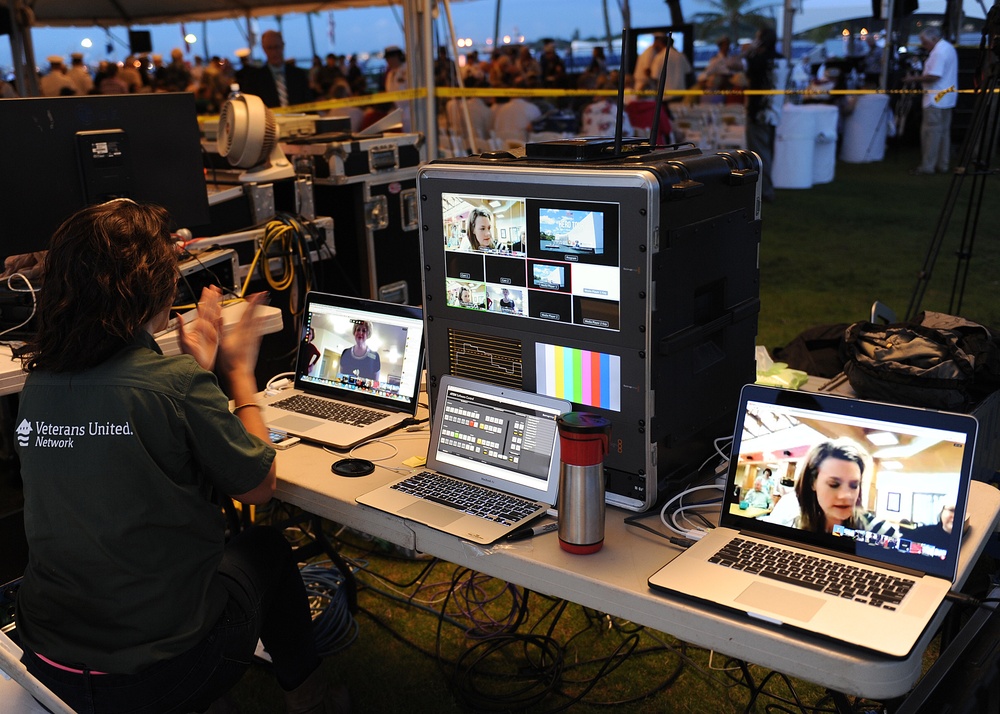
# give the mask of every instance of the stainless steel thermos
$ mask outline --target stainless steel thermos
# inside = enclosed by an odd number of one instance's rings
[[[557,505],[558,511],[558,539],[563,550],[578,554],[586,554],[598,551],[603,546],[605,523],[605,479],[603,463],[608,447],[611,422],[600,415],[583,412],[569,412],[556,418],[560,436],[561,468]]]

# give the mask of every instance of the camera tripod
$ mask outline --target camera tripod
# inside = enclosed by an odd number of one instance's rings
[[[1000,175],[1000,168],[989,166],[997,151],[998,131],[1000,127],[1000,0],[989,11],[984,25],[980,47],[980,65],[976,74],[982,78],[982,85],[977,89],[971,121],[941,214],[938,220],[930,248],[918,276],[918,281],[907,310],[906,320],[914,319],[919,310],[944,239],[967,179],[971,184],[968,203],[962,227],[948,311],[952,315],[959,315],[969,272],[975,238],[978,227],[986,184],[991,176]]]

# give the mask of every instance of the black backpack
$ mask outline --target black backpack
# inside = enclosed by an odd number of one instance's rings
[[[916,321],[883,325],[866,322],[853,323],[845,332],[846,361],[844,371],[855,392],[860,398],[953,411],[967,411],[986,396],[1000,387],[1000,338],[986,327],[958,317],[932,312],[919,314]]]

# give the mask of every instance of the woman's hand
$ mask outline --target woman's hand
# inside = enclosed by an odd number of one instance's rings
[[[182,352],[193,356],[200,366],[207,370],[213,370],[219,350],[222,331],[221,302],[222,290],[215,285],[204,288],[198,304],[196,317],[188,326],[182,319],[178,324],[179,340]]]
[[[219,347],[218,362],[218,373],[230,380],[254,375],[262,333],[262,318],[256,309],[267,302],[269,296],[264,292],[251,295],[246,300],[246,307],[238,322],[222,336]]]

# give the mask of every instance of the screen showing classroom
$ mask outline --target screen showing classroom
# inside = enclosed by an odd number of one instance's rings
[[[620,329],[619,231],[619,205],[610,203],[537,199],[514,196],[490,196],[443,193],[442,198],[443,227],[448,305],[458,309],[485,311],[508,317],[562,322],[591,328],[616,331]]]

